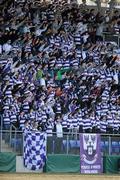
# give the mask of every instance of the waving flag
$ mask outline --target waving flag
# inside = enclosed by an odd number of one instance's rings
[[[40,172],[43,168],[45,164],[46,158],[46,133],[42,133],[37,131],[25,131],[24,134],[24,166],[29,169],[31,170],[35,170],[39,171],[40,169]]]

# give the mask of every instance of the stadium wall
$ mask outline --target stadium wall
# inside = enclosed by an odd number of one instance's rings
[[[65,155],[62,154],[58,155],[49,155],[47,156],[46,167],[46,172],[53,173],[80,173],[80,156],[78,155]],[[108,174],[115,174],[119,173],[118,168],[118,160],[120,159],[120,155],[114,155],[110,156],[106,155],[107,156],[103,156],[103,173]]]
[[[35,171],[27,169],[24,165],[23,162],[23,156],[16,156],[16,172],[20,173],[18,172],[23,173],[31,173],[29,172],[35,173],[39,173],[43,172],[43,170],[39,171],[41,170],[37,171]]]
[[[46,164],[43,170],[41,171],[31,171],[24,167],[23,162],[23,157],[21,156],[17,156],[13,153],[5,153],[1,152],[0,155],[0,172],[23,172],[21,173],[28,172],[33,172],[40,173],[44,171],[46,173],[73,173],[77,174],[80,173],[80,156],[78,155],[69,155],[61,154],[51,155],[49,154],[47,155]],[[115,174],[119,173],[118,166],[118,160],[120,159],[120,155],[113,155],[109,156],[107,155],[103,157],[103,173],[108,174]]]
[[[16,155],[13,153],[7,153],[1,152],[0,155],[0,172],[16,172]]]

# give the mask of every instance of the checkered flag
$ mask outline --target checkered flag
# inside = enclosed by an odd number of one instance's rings
[[[25,131],[24,134],[24,166],[29,169],[32,170],[42,170],[45,164],[46,158],[46,133],[37,132],[33,131],[32,132],[30,131]]]

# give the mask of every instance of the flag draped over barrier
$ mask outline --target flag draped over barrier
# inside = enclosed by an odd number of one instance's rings
[[[91,174],[96,173],[94,174],[98,173],[102,173],[102,162],[100,146],[100,135],[98,134],[81,134],[80,137],[80,162],[81,170],[80,168],[81,173],[93,173]]]
[[[25,131],[24,134],[24,166],[31,170],[42,170],[46,160],[46,133],[43,133],[35,131]]]

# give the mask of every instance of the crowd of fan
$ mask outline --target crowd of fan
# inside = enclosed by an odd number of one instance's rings
[[[78,132],[90,132],[113,133],[119,133],[120,127],[120,81],[119,66],[120,62],[119,55],[119,50],[115,43],[103,42],[102,31],[111,28],[114,33],[117,26],[117,34],[119,27],[119,11],[114,11],[112,17],[108,10],[103,14],[92,9],[89,10],[84,1],[80,7],[77,3],[69,4],[65,1],[57,1],[53,0],[52,4],[45,2],[38,4],[33,1],[27,1],[20,2],[16,1],[7,7],[7,3],[0,16],[0,71],[1,75],[0,84],[0,93],[1,113],[3,117],[3,124],[5,129],[9,129],[11,124],[12,124],[21,131],[26,126],[33,129],[46,130],[49,136],[55,129],[56,124],[62,125],[63,132],[74,130]]]

